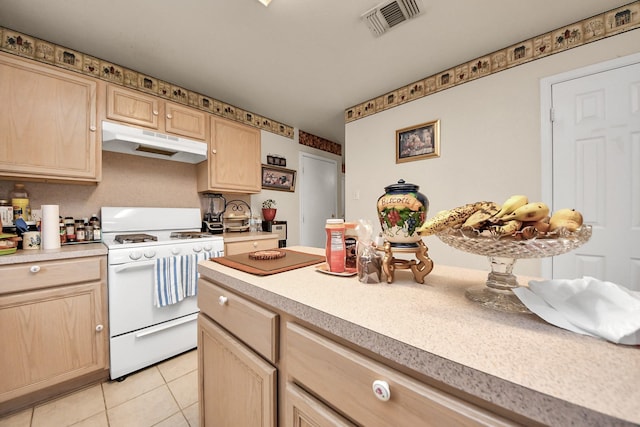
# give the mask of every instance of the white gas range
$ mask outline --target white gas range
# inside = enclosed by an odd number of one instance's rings
[[[224,255],[223,237],[201,232],[201,213],[199,208],[103,207],[101,211],[103,242],[108,248],[108,280],[110,347],[110,375],[112,379],[118,379],[130,373],[196,347],[197,343],[197,273],[196,269],[198,261]]]

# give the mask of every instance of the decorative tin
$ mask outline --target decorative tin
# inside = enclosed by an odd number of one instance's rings
[[[419,186],[405,182],[401,178],[397,183],[385,187],[385,193],[378,199],[377,204],[378,214],[384,238],[396,247],[415,247],[421,238],[415,231],[424,223],[428,211],[429,203],[427,197],[419,192]]]

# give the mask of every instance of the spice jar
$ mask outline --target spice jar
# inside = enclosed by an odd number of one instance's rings
[[[75,221],[75,225],[76,241],[78,242],[82,242],[86,240],[85,228],[84,223],[82,219],[80,219]]]
[[[60,243],[67,243],[66,227],[63,219],[60,217],[59,227]]]
[[[66,238],[67,242],[74,242],[76,239],[75,229],[75,225],[73,217],[65,217],[64,222],[66,230]]]

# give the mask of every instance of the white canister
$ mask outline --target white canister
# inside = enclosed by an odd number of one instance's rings
[[[40,249],[41,241],[41,233],[37,231],[27,231],[22,234],[23,244],[23,250],[35,250]]]

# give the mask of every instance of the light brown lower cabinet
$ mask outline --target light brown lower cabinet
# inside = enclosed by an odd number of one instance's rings
[[[362,354],[348,344],[335,342],[327,332],[309,329],[299,324],[291,314],[260,305],[236,292],[231,292],[220,283],[214,283],[201,275],[198,298],[200,310],[199,325],[199,361],[201,426],[264,426],[301,427],[358,426],[377,427],[454,426],[513,426],[517,424],[490,411],[445,392]]]
[[[84,386],[108,377],[108,340],[106,294],[106,279],[103,256],[73,260],[18,264],[0,268],[3,286],[0,296],[0,342],[3,348],[0,352],[0,414],[11,412],[25,406]]]
[[[205,316],[200,315],[198,322],[198,345],[200,386],[199,390],[200,404],[200,425],[205,426],[229,427],[246,426],[276,427],[276,385],[277,375],[276,368],[265,361],[248,347]]]

